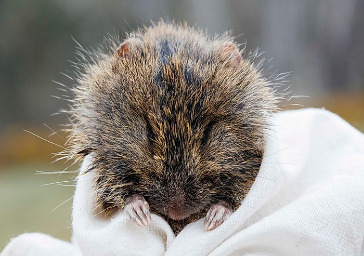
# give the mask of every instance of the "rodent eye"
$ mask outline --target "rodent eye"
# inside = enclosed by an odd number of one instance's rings
[[[206,127],[205,128],[202,139],[201,140],[201,144],[202,146],[206,145],[210,135],[212,128],[215,123],[216,122],[210,121]]]
[[[153,142],[155,138],[155,133],[154,135],[153,129],[148,120],[147,118],[146,120],[146,124],[147,136],[150,142]]]

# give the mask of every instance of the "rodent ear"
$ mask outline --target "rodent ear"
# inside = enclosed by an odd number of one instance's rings
[[[117,49],[117,55],[120,57],[126,57],[130,56],[130,43],[128,41],[124,41],[122,44],[121,43]]]
[[[222,45],[219,50],[221,59],[223,61],[227,61],[234,66],[240,64],[241,60],[242,60],[242,56],[236,44],[229,42],[227,42]]]
[[[140,38],[134,37],[130,37],[118,46],[116,53],[117,52],[118,57],[130,57],[132,53],[132,52],[141,47],[142,43],[142,41]]]

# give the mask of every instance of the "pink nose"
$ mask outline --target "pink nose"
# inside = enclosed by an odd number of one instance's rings
[[[182,211],[177,210],[174,208],[172,208],[168,210],[168,217],[174,220],[182,220],[188,217],[188,214],[187,214]]]
[[[169,203],[167,207],[169,219],[170,218],[174,220],[181,220],[187,218],[189,215],[186,210],[184,205],[184,198],[182,197],[175,197]]]
[[[185,202],[186,200],[184,191],[181,189],[177,190],[179,191],[172,191],[175,193],[171,193],[172,195],[170,198],[169,202],[167,204],[167,209],[168,217],[174,220],[181,220],[187,218],[189,215],[186,208]]]

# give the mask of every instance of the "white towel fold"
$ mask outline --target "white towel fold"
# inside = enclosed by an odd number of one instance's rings
[[[73,244],[66,243],[40,234],[27,234],[28,238],[34,236],[32,242],[20,240],[23,235],[15,239],[6,247],[1,256],[18,255],[78,255],[88,256],[133,255],[306,255],[363,255],[364,221],[364,135],[353,128],[339,117],[327,111],[315,109],[305,109],[297,111],[287,111],[277,114],[273,121],[273,129],[268,135],[268,141],[261,169],[252,188],[238,210],[232,215],[218,228],[209,232],[203,232],[203,219],[188,225],[176,238],[164,219],[152,213],[152,224],[147,227],[140,227],[133,223],[123,211],[108,219],[103,219],[93,213],[94,204],[92,195],[93,173],[81,174],[78,178],[73,207]],[[88,156],[81,167],[81,173],[86,169],[93,157]],[[18,252],[22,246],[33,252]],[[50,244],[48,249],[44,249],[44,240]],[[53,245],[54,253],[49,253]]]

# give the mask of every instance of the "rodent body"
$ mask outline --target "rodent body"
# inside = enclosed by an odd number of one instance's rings
[[[187,26],[159,23],[133,33],[118,47],[119,42],[110,42],[106,52],[97,52],[91,62],[81,64],[85,69],[79,73],[78,84],[74,90],[75,96],[70,114],[71,119],[70,157],[75,158],[93,153],[93,163],[89,170],[98,174],[95,183],[95,201],[100,210],[109,214],[125,207],[139,224],[148,224],[150,220],[149,211],[165,218],[176,234],[189,223],[207,215],[206,230],[210,230],[220,225],[229,214],[238,208],[257,176],[263,156],[265,141],[265,131],[268,127],[268,118],[276,109],[277,100],[272,89],[249,59],[245,59],[228,35],[210,38],[203,33]]]

